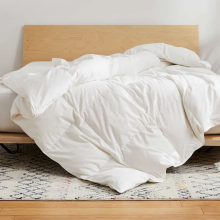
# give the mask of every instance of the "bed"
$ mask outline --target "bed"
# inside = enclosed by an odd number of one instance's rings
[[[37,61],[49,61],[54,57],[62,57],[62,58],[70,61],[83,55],[90,53],[108,55],[114,53],[118,53],[123,52],[127,49],[137,45],[151,43],[162,42],[176,46],[179,46],[187,48],[199,54],[199,37],[198,26],[194,25],[134,25],[73,25],[69,26],[63,25],[26,25],[24,28],[23,55],[23,65]],[[2,101],[1,105],[6,116],[1,116],[2,128],[0,131],[0,144],[11,143],[22,144],[31,143],[35,142],[25,134],[23,132],[19,127],[12,122],[8,120],[9,116],[9,109],[13,100],[15,99],[16,95],[8,89],[2,86],[0,87],[1,93],[0,100]],[[210,130],[205,137],[206,141],[205,145],[210,146],[220,146],[220,135],[218,135],[220,130],[219,127]],[[7,102],[3,102],[2,100],[6,100],[7,97]]]
[[[27,134],[13,133],[1,133],[0,142],[3,147],[3,143],[31,143],[35,142],[42,152],[62,166],[66,171],[79,178],[108,186],[122,193],[139,185],[146,182],[163,182],[166,178],[166,168],[183,165],[194,152],[204,145],[219,146],[219,134],[207,134],[205,142],[204,132],[220,132],[210,129],[220,124],[220,77],[210,70],[210,64],[200,59],[198,55],[198,26],[24,26],[23,69],[3,75],[0,81],[18,94],[11,108],[11,118]],[[40,71],[36,71],[39,62],[44,62],[46,66],[51,59],[52,68]]]

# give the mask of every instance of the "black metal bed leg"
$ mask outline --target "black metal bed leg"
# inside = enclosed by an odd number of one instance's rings
[[[19,153],[19,144],[17,144],[17,153]]]
[[[212,146],[210,147],[205,151],[208,153],[215,147]]]
[[[0,143],[0,145],[3,149],[9,153],[12,153],[4,144]]]

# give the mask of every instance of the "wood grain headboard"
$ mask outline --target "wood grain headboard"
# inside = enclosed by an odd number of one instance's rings
[[[24,27],[23,58],[23,66],[34,61],[49,61],[53,58],[62,58],[71,61],[85,54],[91,53],[96,54],[109,55],[115,53],[122,53],[126,50],[137,45],[162,42],[176,46],[184,47],[192,50],[199,54],[199,44],[198,25],[28,25]]]

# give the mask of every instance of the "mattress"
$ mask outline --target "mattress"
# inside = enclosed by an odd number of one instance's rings
[[[20,127],[15,124],[15,123],[11,121],[10,116],[10,110],[13,102],[17,95],[17,94],[13,92],[13,91],[2,84],[0,84],[0,132],[10,132],[23,133],[23,132]]]
[[[17,125],[15,123],[11,121],[10,116],[10,109],[11,111],[12,104],[16,97],[18,95],[10,89],[4,85],[0,83],[0,132],[9,132],[24,133],[22,129]],[[51,68],[53,63],[49,62],[34,62],[29,64],[22,68],[28,71],[38,72],[42,71],[46,71],[46,70]],[[213,128],[206,132],[206,134],[220,134],[220,125]]]

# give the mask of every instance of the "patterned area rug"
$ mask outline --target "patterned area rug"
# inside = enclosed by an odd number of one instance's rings
[[[86,181],[80,180],[69,174],[61,167],[42,153],[36,145],[22,145],[19,153],[9,154],[0,148],[0,200],[163,200],[202,199],[220,199],[220,147],[216,147],[210,152],[205,152],[208,148],[204,147],[199,151],[195,152],[188,162],[180,167],[167,169],[167,180],[162,183],[147,183],[125,193],[119,194],[108,187]],[[10,149],[15,150],[14,145],[9,145]]]

